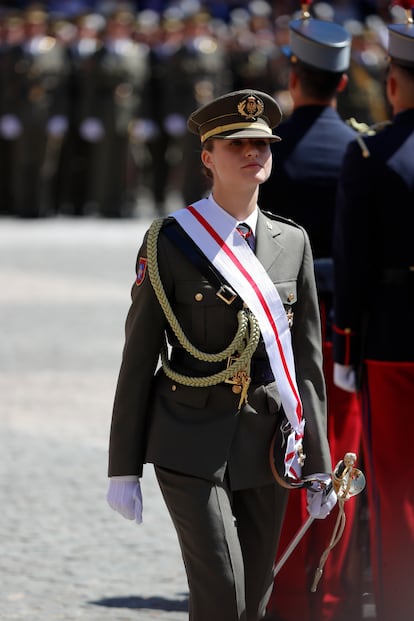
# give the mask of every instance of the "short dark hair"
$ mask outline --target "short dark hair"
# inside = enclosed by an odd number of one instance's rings
[[[303,91],[306,96],[318,98],[329,99],[335,96],[339,84],[343,75],[343,72],[333,72],[315,68],[299,60],[291,65],[292,71],[297,75],[300,80]]]
[[[408,77],[413,80],[414,78],[414,65],[406,63],[403,62],[395,59],[391,59],[391,64],[393,64],[403,71],[407,77]]]

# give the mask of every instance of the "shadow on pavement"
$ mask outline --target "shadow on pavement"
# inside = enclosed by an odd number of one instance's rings
[[[184,599],[169,599],[162,597],[148,597],[130,596],[128,597],[117,597],[107,598],[95,601],[89,602],[91,604],[107,607],[116,608],[145,609],[187,612],[188,610],[188,599],[187,595]]]

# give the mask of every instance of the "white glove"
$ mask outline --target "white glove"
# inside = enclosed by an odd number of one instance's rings
[[[163,125],[165,130],[170,136],[175,137],[181,137],[186,133],[187,129],[186,120],[184,116],[174,113],[167,116],[164,121]]]
[[[333,376],[333,380],[335,385],[344,390],[348,392],[356,392],[356,376],[354,367],[350,365],[342,365],[338,363],[334,363]]]
[[[337,502],[337,496],[331,484],[331,478],[324,475],[325,479],[326,488],[322,489],[317,489],[311,488],[307,489],[307,508],[309,515],[315,519],[323,519],[327,517]]]
[[[142,524],[142,514],[143,506],[140,482],[135,479],[131,481],[131,477],[124,477],[111,477],[110,480],[106,498],[109,506],[127,519],[131,520],[135,520],[137,524]]]
[[[22,125],[18,117],[12,114],[6,114],[1,117],[0,122],[0,132],[1,136],[7,140],[13,140],[17,138],[21,135],[22,131]]]
[[[85,140],[92,143],[96,143],[100,141],[104,136],[105,132],[102,122],[98,119],[94,117],[88,117],[82,121],[79,130],[81,137]]]
[[[64,136],[67,131],[68,127],[68,120],[65,116],[61,115],[55,115],[48,120],[47,126],[47,130],[48,134],[54,137],[60,137]]]
[[[139,119],[133,123],[131,129],[131,136],[137,140],[149,141],[155,138],[159,134],[159,130],[155,122],[150,119]]]

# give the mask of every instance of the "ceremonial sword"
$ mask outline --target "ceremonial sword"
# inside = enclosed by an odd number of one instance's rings
[[[354,467],[357,458],[355,453],[346,453],[343,460],[338,463],[334,470],[332,480],[333,487],[337,495],[339,508],[340,512],[338,518],[330,544],[322,556],[315,577],[314,584],[311,590],[315,591],[318,582],[322,574],[323,565],[329,552],[336,544],[342,534],[345,524],[345,514],[343,509],[343,505],[345,501],[361,492],[365,487],[365,477],[361,470]],[[310,516],[296,533],[274,567],[273,572],[274,577],[278,574],[299,543],[302,539],[315,519],[314,517]]]

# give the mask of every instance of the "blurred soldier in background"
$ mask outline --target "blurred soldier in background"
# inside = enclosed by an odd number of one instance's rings
[[[54,208],[51,199],[63,139],[68,128],[67,109],[67,80],[68,76],[64,49],[55,38],[48,35],[48,16],[44,11],[35,7],[31,7],[23,13],[24,25],[24,36],[7,50],[7,75],[4,80],[3,107],[0,125],[0,133],[2,137],[13,142],[10,161],[12,190],[15,214],[24,217],[35,217],[54,213]]]
[[[157,213],[166,213],[172,192],[186,204],[207,189],[198,163],[199,147],[193,136],[185,132],[185,118],[191,109],[230,89],[255,88],[277,97],[286,119],[292,111],[292,101],[288,88],[289,61],[282,52],[289,32],[289,13],[296,7],[292,0],[277,1],[253,0],[223,2],[191,0],[132,2],[109,0],[55,0],[31,6],[28,2],[6,3],[2,12],[4,29],[0,51],[0,157],[3,173],[0,189],[0,213],[25,215],[80,214],[98,213],[104,216],[129,215],[146,195],[151,195]],[[385,53],[384,20],[368,12],[381,12],[385,0],[370,8],[370,2],[337,2],[329,4],[323,2],[313,5],[318,18],[331,20],[334,8],[354,35],[348,85],[337,102],[341,118],[352,116],[367,124],[383,120],[387,113],[381,81]],[[24,188],[20,182],[23,172],[27,181]]]
[[[225,48],[210,26],[210,15],[196,3],[193,8],[182,17],[182,27],[176,40],[176,50],[165,58],[165,69],[168,80],[164,81],[162,101],[164,106],[164,126],[168,134],[180,140],[182,145],[181,180],[181,193],[185,204],[189,204],[199,197],[204,195],[208,188],[200,163],[200,145],[197,137],[186,131],[186,119],[194,109],[209,102],[218,96],[232,90],[232,79]]]
[[[346,87],[352,39],[343,27],[335,23],[315,19],[304,11],[302,17],[290,21],[290,47],[287,51],[291,62],[289,87],[293,102],[293,111],[290,117],[279,126],[282,142],[274,148],[274,169],[270,178],[261,188],[259,203],[262,208],[294,220],[308,231],[313,251],[322,325],[325,379],[327,388],[328,418],[328,431],[333,469],[349,450],[359,454],[361,427],[360,410],[357,398],[333,385],[332,338],[333,273],[332,240],[336,190],[340,167],[347,146],[356,133],[341,119],[336,110],[337,94]],[[355,562],[357,545],[353,528],[357,514],[357,501],[353,500],[347,508],[347,526],[341,540],[325,566],[324,575],[316,593],[310,592],[318,560],[328,544],[335,525],[336,516],[330,516],[324,525],[314,524],[294,554],[275,578],[275,588],[269,607],[269,618],[281,621],[344,621],[351,618],[357,619],[361,608],[360,576]],[[291,492],[279,551],[283,552],[306,517],[305,499],[300,492]],[[302,553],[302,562],[297,558]]]
[[[352,36],[351,59],[348,71],[348,82],[347,87],[338,101],[338,112],[342,118],[354,117],[358,121],[369,125],[387,120],[389,113],[383,83],[384,71],[386,59],[386,52],[381,43],[382,34],[381,30],[382,22],[373,15],[365,23],[355,20],[349,20],[345,22],[344,26]]]
[[[99,171],[96,167],[99,160],[97,152],[100,148],[100,142],[104,132],[103,125],[97,117],[99,106],[99,73],[103,52],[103,46],[101,35],[105,25],[103,15],[88,13],[76,20],[77,35],[71,44],[67,46],[68,61],[70,65],[70,76],[68,93],[69,101],[69,133],[64,145],[63,154],[61,182],[60,211],[79,216],[85,214],[97,199],[96,192],[96,181],[99,176]]]
[[[411,438],[414,433],[414,244],[414,47],[413,0],[401,2],[407,9],[406,22],[389,25],[389,65],[386,82],[386,92],[393,111],[393,120],[381,130],[349,145],[339,179],[337,208],[334,237],[335,281],[335,323],[334,336],[335,380],[338,386],[350,391],[361,390],[364,427],[363,439],[366,458],[371,558],[377,621],[411,621],[413,614],[412,570],[414,565],[414,468],[410,445]]]
[[[275,95],[281,90],[286,88],[286,82],[280,82],[287,74],[281,71],[281,65],[287,68],[288,62],[282,53],[277,38],[281,30],[282,20],[273,24],[271,18],[271,6],[262,0],[254,0],[247,5],[246,9],[238,8],[231,12],[229,49],[232,75],[234,88],[238,89],[253,88]]]
[[[120,10],[108,16],[103,38],[103,44],[97,53],[98,63],[90,73],[94,88],[89,87],[79,131],[83,140],[99,147],[93,150],[93,177],[91,181],[91,190],[92,200],[96,201],[98,212],[104,217],[119,217],[130,213],[135,198],[136,188],[128,184],[127,172],[131,156],[130,147],[130,133],[134,128],[134,122],[140,115],[140,110],[146,94],[149,67],[148,62],[148,47],[134,40],[135,15],[127,10]]]
[[[167,210],[167,197],[177,183],[177,165],[181,165],[182,153],[181,136],[182,129],[179,123],[178,136],[172,130],[173,124],[168,125],[165,121],[169,114],[168,104],[165,100],[165,86],[169,79],[168,70],[171,56],[175,54],[182,44],[183,26],[181,19],[182,15],[179,11],[167,11],[161,16],[153,11],[147,10],[138,14],[137,38],[149,47],[149,78],[147,94],[142,107],[142,117],[136,125],[135,135],[137,140],[147,147],[149,157],[145,159],[145,154],[141,156],[143,161],[141,165],[141,180],[151,192],[156,213],[160,215],[165,215]],[[181,192],[181,186],[175,189]]]
[[[20,48],[24,40],[24,22],[20,14],[5,15],[1,23],[0,76],[0,167],[1,171],[0,178],[0,214],[12,215],[16,213],[13,189],[13,166],[17,141],[17,137],[21,134],[22,127],[10,104],[10,90],[13,80],[16,59],[20,56]]]

